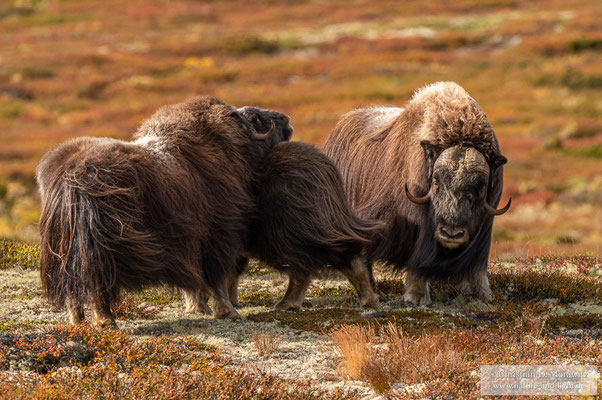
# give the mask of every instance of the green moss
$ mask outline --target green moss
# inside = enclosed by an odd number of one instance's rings
[[[32,331],[37,329],[43,327],[50,325],[56,325],[60,322],[53,320],[49,321],[41,320],[37,320],[23,319],[15,320],[9,319],[7,320],[0,320],[0,332],[28,331]]]
[[[23,101],[0,97],[0,118],[10,119],[14,119],[24,114],[26,110],[26,105]]]
[[[258,276],[262,276],[270,274],[274,272],[274,270],[261,261],[255,260],[250,260],[248,266],[247,272],[246,273],[247,275]]]
[[[356,294],[353,288],[349,286],[345,286],[347,287],[327,288],[317,287],[311,288],[307,294],[307,297],[313,298],[325,296],[329,296],[333,297],[338,296],[352,296]]]
[[[45,79],[54,77],[55,73],[51,69],[40,67],[35,67],[31,66],[23,69],[22,72],[25,77],[31,79]]]
[[[12,268],[37,269],[39,268],[39,246],[36,244],[30,244],[2,238],[4,239],[0,239],[0,270]]]
[[[580,38],[569,42],[569,48],[574,52],[578,52],[586,50],[593,50],[602,49],[602,39],[596,38]]]
[[[563,150],[566,154],[576,156],[582,157],[602,159],[602,145],[593,145],[584,147],[565,149]]]
[[[204,343],[194,338],[185,338],[185,340],[184,340],[186,344],[190,349],[194,351],[209,352],[215,352],[217,349],[217,347],[209,344]]]
[[[244,303],[246,303],[257,306],[262,306],[269,307],[273,306],[276,302],[281,296],[274,294],[268,291],[257,291],[248,293],[244,292],[239,293],[239,300]]]
[[[381,326],[391,322],[400,327],[407,333],[413,335],[418,334],[426,330],[433,330],[458,324],[468,325],[470,323],[454,316],[440,314],[435,312],[415,309],[386,312],[366,312],[356,309],[332,308],[324,308],[312,310],[304,310],[292,313],[288,312],[273,311],[252,314],[247,317],[254,322],[278,322],[294,329],[324,333],[329,332],[343,325],[355,324],[363,326],[370,325]]]
[[[150,288],[141,292],[138,296],[139,300],[148,303],[156,305],[166,305],[175,301],[181,300],[178,293],[175,289],[165,288]]]
[[[546,325],[550,328],[556,330],[561,328],[570,329],[602,329],[602,316],[595,314],[566,314],[561,316],[552,316],[547,318]]]
[[[532,269],[528,269],[521,272],[513,271],[490,273],[490,282],[493,290],[506,296],[512,301],[521,302],[536,299],[556,298],[562,303],[567,303],[587,299],[598,298],[602,293],[602,283],[597,280],[583,276],[566,274],[559,271],[537,271]]]
[[[219,45],[219,48],[226,53],[237,55],[260,54],[273,54],[279,50],[279,46],[277,41],[264,39],[258,36],[248,35],[241,35],[239,36],[233,36],[224,38]]]

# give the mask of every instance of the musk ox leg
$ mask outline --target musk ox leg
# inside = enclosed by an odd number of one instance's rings
[[[95,327],[104,329],[107,328],[113,329],[117,329],[117,325],[115,321],[111,312],[110,304],[110,300],[105,296],[99,296],[98,298],[94,299],[90,303],[90,307],[92,311],[93,323]]]
[[[215,318],[224,319],[226,318],[231,319],[241,319],[240,315],[234,308],[230,301],[227,289],[226,280],[227,279],[223,279],[217,286],[214,290],[213,297],[213,314]]]
[[[240,275],[232,275],[228,280],[228,293],[230,301],[235,308],[238,308],[244,306],[239,302],[238,297],[238,288]]]
[[[493,298],[488,276],[486,267],[476,272],[473,275],[469,276],[469,280],[472,287],[472,290],[475,295],[483,300],[487,301],[491,301]]]
[[[430,297],[428,281],[422,277],[413,272],[408,270],[406,273],[405,286],[404,301],[409,302],[415,305],[422,306],[429,306],[432,302]]]
[[[472,295],[473,292],[472,285],[467,279],[463,279],[462,281],[455,286],[459,293],[466,296]]]
[[[372,275],[366,264],[364,257],[359,257],[352,260],[351,264],[351,268],[340,271],[348,278],[358,294],[360,305],[361,307],[376,308],[378,304],[378,296],[375,292],[372,282]]]
[[[72,325],[76,325],[82,323],[85,319],[83,306],[76,298],[69,296],[66,299],[65,303],[68,313],[70,322]]]
[[[204,291],[200,290],[182,290],[182,294],[184,299],[185,305],[185,312],[190,313],[212,315],[212,310],[207,303],[209,297]]]
[[[289,277],[289,284],[285,295],[281,301],[275,305],[275,310],[288,311],[296,311],[302,309],[302,304],[305,298],[305,294],[309,285],[311,282],[311,277],[305,274],[296,273],[292,271],[288,273]]]
[[[227,284],[230,301],[234,307],[238,308],[243,306],[238,299],[238,288],[240,277],[247,269],[249,258],[245,257],[239,257],[237,260],[237,274],[229,277]]]

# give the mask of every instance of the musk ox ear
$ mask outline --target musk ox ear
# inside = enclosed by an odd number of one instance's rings
[[[437,157],[436,149],[434,145],[428,141],[420,141],[420,145],[421,145],[425,153],[425,158],[427,170],[427,176],[429,181],[432,179],[434,164]]]
[[[494,171],[498,168],[498,167],[507,163],[507,158],[502,155],[496,155],[491,158],[490,162],[490,166],[493,172]]]
[[[501,155],[495,155],[488,160],[489,165],[490,167],[490,171],[488,184],[488,188],[490,191],[493,187],[494,183],[493,178],[494,174],[498,167],[499,167],[507,163],[507,158],[500,154]]]

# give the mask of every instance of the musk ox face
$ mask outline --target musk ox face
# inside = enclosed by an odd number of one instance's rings
[[[294,130],[290,123],[290,117],[280,112],[252,107],[246,106],[236,110],[236,114],[240,117],[243,124],[246,128],[250,129],[255,139],[262,141],[270,148],[274,144],[283,141],[289,141]]]
[[[487,215],[500,215],[506,212],[510,205],[510,201],[503,209],[497,210],[488,204],[488,190],[493,169],[506,162],[502,155],[495,159],[493,168],[482,153],[471,147],[454,146],[446,149],[432,162],[435,152],[427,143],[423,143],[427,157],[427,165],[432,173],[431,187],[427,195],[417,199],[407,191],[408,198],[415,203],[431,203],[431,215],[435,229],[434,240],[446,249],[456,249],[467,245],[478,232],[485,221]]]

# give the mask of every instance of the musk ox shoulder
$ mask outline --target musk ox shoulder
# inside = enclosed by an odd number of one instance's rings
[[[427,279],[444,279],[456,282],[463,292],[475,294],[485,299],[491,299],[487,270],[493,220],[493,216],[503,214],[509,207],[510,203],[500,210],[496,209],[502,195],[504,157],[501,152],[493,129],[477,102],[460,86],[452,82],[439,82],[418,90],[404,108],[372,108],[356,110],[342,117],[328,137],[323,150],[333,161],[341,171],[347,193],[353,207],[361,217],[382,219],[386,223],[385,233],[367,249],[368,261],[383,259],[398,268],[407,270],[405,300],[418,304],[430,304]]]
[[[89,302],[96,326],[115,326],[110,308],[124,288],[135,290],[150,285],[167,284],[189,291],[208,291],[216,298],[215,313],[217,317],[239,317],[227,298],[226,278],[237,271],[236,257],[242,251],[247,234],[248,219],[254,204],[252,189],[257,169],[274,143],[289,139],[292,132],[286,115],[269,111],[258,111],[250,115],[209,97],[199,97],[161,109],[141,125],[131,142],[105,138],[77,138],[59,145],[44,156],[36,171],[42,202],[42,213],[40,223],[41,245],[41,277],[44,294],[53,304],[67,306],[71,322],[78,323],[84,319],[83,305]]]

